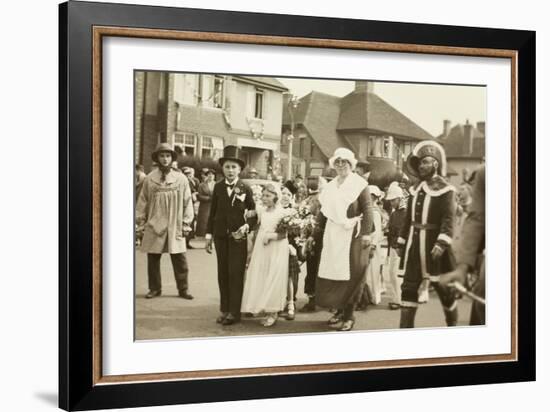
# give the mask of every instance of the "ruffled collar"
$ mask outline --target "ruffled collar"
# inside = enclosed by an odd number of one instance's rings
[[[456,191],[456,188],[448,183],[445,179],[438,175],[434,175],[430,180],[426,181],[422,181],[416,184],[415,186],[410,188],[409,191],[412,195],[416,195],[420,190],[424,190],[428,194],[433,197],[439,196],[450,191]]]

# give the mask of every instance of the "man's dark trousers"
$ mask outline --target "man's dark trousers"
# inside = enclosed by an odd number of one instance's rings
[[[246,238],[239,241],[234,240],[230,235],[225,236],[214,236],[214,242],[217,256],[218,274],[218,281],[220,293],[220,311],[223,313],[231,313],[236,319],[240,319],[241,305],[244,282],[244,276],[247,257],[247,242]]]
[[[175,278],[177,286],[179,292],[187,292],[188,288],[188,266],[185,253],[179,253],[177,254],[170,254]],[[162,287],[161,280],[160,266],[161,254],[147,253],[148,277],[149,291],[161,291]]]

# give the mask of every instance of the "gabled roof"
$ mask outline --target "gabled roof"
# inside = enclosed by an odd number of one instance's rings
[[[338,130],[366,129],[383,132],[395,136],[416,140],[424,140],[434,138],[430,134],[381,98],[374,93],[363,91],[353,91],[341,99],[341,108],[339,121],[337,126]]]
[[[363,91],[355,91],[341,98],[312,90],[308,95],[301,98],[297,107],[294,111],[294,120],[296,125],[301,124],[309,133],[320,149],[327,158],[331,156],[335,149],[339,147],[347,147],[346,143],[338,132],[348,130],[371,130],[385,133],[410,140],[419,140],[434,139],[430,134],[394,108],[374,93]],[[289,111],[285,109],[283,113],[283,124],[289,126],[291,122]]]
[[[449,130],[448,136],[445,139],[443,135],[438,136],[437,141],[441,143],[444,146],[447,158],[456,158],[460,157],[475,158],[481,158],[485,156],[485,135],[472,124],[473,136],[473,148],[472,153],[466,153],[464,150],[464,125],[458,124]]]
[[[279,80],[273,77],[268,77],[248,76],[233,76],[243,80],[248,80],[261,86],[267,86],[271,88],[274,88],[281,91],[288,91],[288,88],[282,84]]]
[[[297,107],[294,112],[294,120],[296,125],[301,124],[307,130],[323,154],[328,158],[331,156],[338,147],[346,147],[345,143],[336,131],[340,112],[340,98],[335,96],[319,92],[313,91],[301,98]],[[291,122],[290,116],[288,110],[283,110],[283,124],[288,126]]]

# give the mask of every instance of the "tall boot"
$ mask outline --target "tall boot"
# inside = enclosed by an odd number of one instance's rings
[[[414,328],[415,315],[416,315],[417,308],[415,307],[401,307],[400,328]]]
[[[448,326],[457,326],[458,318],[458,310],[455,306],[453,309],[450,309],[444,308],[444,312],[447,325]]]

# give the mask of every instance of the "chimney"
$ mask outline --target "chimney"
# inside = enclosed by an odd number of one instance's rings
[[[355,92],[363,92],[374,93],[374,82],[368,81],[355,81]]]
[[[451,121],[446,119],[444,120],[443,121],[443,138],[447,138],[449,136]]]
[[[477,126],[478,131],[482,134],[485,135],[485,121],[479,121],[476,126]]]
[[[292,94],[290,93],[283,93],[283,111],[287,110],[290,100],[292,96]]]
[[[466,124],[464,125],[463,146],[463,151],[462,151],[464,155],[471,155],[473,151],[473,128],[471,124],[470,124],[468,120],[466,120]]]

